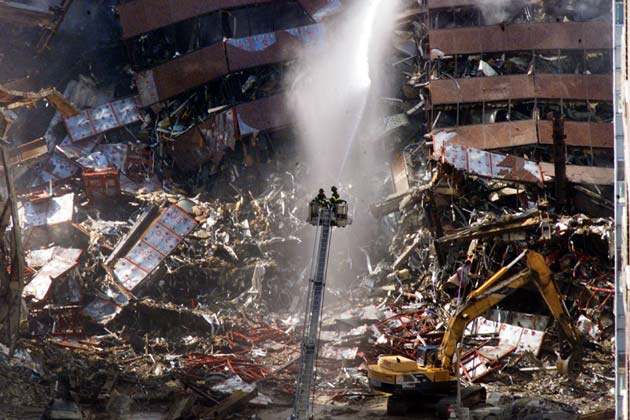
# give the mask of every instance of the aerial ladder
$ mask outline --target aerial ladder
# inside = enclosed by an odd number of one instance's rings
[[[309,284],[304,326],[295,399],[291,420],[304,420],[311,419],[313,414],[313,396],[315,381],[316,362],[318,354],[319,336],[326,281],[326,276],[332,232],[332,227],[345,227],[351,223],[348,214],[348,205],[346,201],[339,199],[333,186],[333,198],[329,201],[323,198],[313,200],[310,204],[308,222],[317,227],[311,273]],[[320,194],[324,193],[320,189]]]

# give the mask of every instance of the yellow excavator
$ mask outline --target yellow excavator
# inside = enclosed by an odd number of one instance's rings
[[[392,394],[388,400],[387,411],[389,415],[405,415],[410,408],[410,404],[417,405],[419,401],[436,404],[440,407],[441,402],[453,400],[457,390],[457,378],[453,373],[452,363],[454,354],[468,324],[504,299],[513,292],[531,281],[536,285],[550,311],[560,326],[564,338],[558,361],[558,370],[565,374],[572,370],[572,365],[580,351],[580,333],[572,322],[560,293],[552,277],[551,272],[542,255],[527,249],[508,265],[500,269],[478,288],[469,294],[465,303],[451,318],[440,346],[418,346],[416,361],[400,356],[381,356],[376,365],[368,365],[368,375],[371,388]],[[472,403],[486,397],[481,387],[470,387],[463,397]],[[524,257],[527,257],[527,268],[517,274],[501,281],[506,273]]]

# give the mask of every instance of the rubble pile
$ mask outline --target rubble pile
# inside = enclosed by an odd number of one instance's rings
[[[79,75],[63,91],[22,92],[0,85],[3,140],[25,107],[46,100],[57,112],[42,138],[0,150],[16,181],[4,177],[0,195],[7,199],[0,224],[6,231],[0,268],[0,331],[7,340],[0,348],[0,411],[9,418],[45,415],[49,418],[244,418],[290,406],[295,393],[313,229],[304,219],[313,193],[300,183],[314,174],[295,160],[291,114],[287,108],[283,76],[303,45],[319,42],[324,23],[342,3],[330,1],[321,13],[313,13],[315,1],[278,2],[277,8],[245,6],[229,13],[211,8],[168,24],[130,19],[133,0],[118,6],[124,38],[131,59],[132,93]],[[541,254],[570,317],[580,334],[581,350],[569,377],[560,375],[556,360],[565,350],[562,326],[554,319],[535,283],[505,289],[497,306],[466,325],[462,353],[452,367],[465,385],[483,384],[490,397],[474,418],[572,418],[612,406],[614,327],[614,248],[610,135],[611,105],[609,98],[517,97],[478,98],[484,90],[460,87],[510,75],[537,84],[547,76],[608,78],[610,53],[599,45],[580,54],[523,48],[502,52],[456,51],[443,33],[482,26],[490,31],[525,25],[601,24],[608,14],[603,8],[581,9],[572,1],[557,9],[536,0],[517,7],[496,23],[483,7],[437,8],[418,1],[405,1],[401,9],[391,55],[382,66],[390,92],[381,92],[389,114],[371,146],[381,147],[393,170],[384,184],[394,187],[372,204],[348,184],[338,184],[355,218],[349,238],[333,252],[329,272],[348,282],[329,282],[318,352],[316,394],[318,403],[360,408],[385,396],[370,387],[366,372],[383,354],[417,359],[420,346],[440,346],[452,318],[496,272],[510,279],[528,266],[522,258],[528,250]],[[249,14],[272,15],[277,11],[281,24],[268,26],[249,19]],[[366,243],[352,240],[353,228],[367,232],[375,225],[378,233]],[[216,63],[217,68],[201,69],[190,62]]]

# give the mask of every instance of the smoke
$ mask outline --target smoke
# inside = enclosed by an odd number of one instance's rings
[[[485,25],[492,25],[511,21],[520,12],[527,6],[531,6],[542,10],[544,14],[549,15],[547,20],[561,19],[566,15],[571,20],[584,21],[596,18],[606,12],[610,11],[610,2],[606,0],[562,0],[554,2],[544,2],[540,0],[478,0],[477,4],[482,13]]]
[[[537,3],[530,0],[478,0],[478,6],[482,13],[484,20],[484,24],[489,25],[497,24],[505,22],[509,20],[522,9],[529,4]]]
[[[290,108],[294,114],[300,146],[300,163],[308,169],[308,175],[297,181],[315,193],[319,187],[326,188],[334,184],[340,187],[343,197],[349,200],[355,220],[354,225],[348,229],[336,229],[333,239],[329,277],[333,284],[348,280],[349,272],[342,273],[336,268],[342,260],[355,269],[360,265],[365,268],[365,257],[360,250],[362,243],[369,242],[372,232],[369,225],[376,224],[366,213],[376,190],[373,180],[378,168],[386,164],[385,158],[374,153],[376,149],[371,139],[374,126],[382,126],[383,116],[374,104],[380,83],[374,66],[383,64],[386,48],[390,43],[397,0],[359,0],[334,21],[325,26],[325,43],[316,47],[305,50],[299,64],[289,78],[290,88]],[[306,238],[305,243],[309,248],[312,242]]]

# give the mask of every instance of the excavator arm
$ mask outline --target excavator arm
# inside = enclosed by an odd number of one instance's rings
[[[458,343],[463,336],[466,326],[472,321],[503,300],[517,289],[521,288],[530,281],[535,283],[550,311],[559,324],[572,351],[578,350],[581,335],[573,324],[565,307],[560,293],[551,276],[551,272],[542,255],[532,251],[526,251],[509,265],[503,268],[496,273],[481,286],[470,294],[464,306],[451,318],[437,356],[442,368],[449,368]],[[514,264],[526,255],[528,268],[504,280],[500,280]],[[568,359],[565,359],[561,370],[568,370]]]
[[[545,302],[553,316],[559,324],[565,338],[571,347],[575,349],[580,346],[580,333],[572,321],[566,308],[560,292],[551,275],[551,271],[546,264],[542,255],[534,252],[528,252],[528,265],[533,272],[534,281]]]

